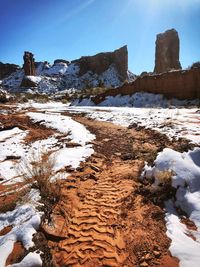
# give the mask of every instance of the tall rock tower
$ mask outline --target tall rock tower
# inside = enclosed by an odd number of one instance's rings
[[[181,69],[181,65],[179,59],[179,39],[178,32],[174,29],[170,29],[172,30],[168,30],[165,32],[157,35],[156,44],[155,61],[155,65],[154,72],[156,73],[160,73],[168,71],[172,69]]]
[[[35,63],[34,59],[34,55],[30,52],[25,51],[24,54],[23,58],[24,60],[23,68],[26,76],[35,76],[35,67],[34,63]]]

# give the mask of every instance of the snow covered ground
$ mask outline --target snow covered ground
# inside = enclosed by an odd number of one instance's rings
[[[137,92],[131,95],[124,95],[108,96],[98,104],[98,106],[107,107],[141,107],[139,108],[146,107],[159,107],[166,108],[171,106],[171,107],[198,105],[200,104],[200,100],[199,99],[189,100],[180,100],[175,98],[169,99],[165,98],[164,95],[160,94],[156,94],[141,92]],[[78,99],[73,102],[72,101],[72,106],[95,106],[95,103],[89,98],[85,98],[81,101]]]
[[[15,242],[19,241],[22,242],[23,246],[27,249],[34,246],[32,239],[33,235],[39,227],[41,220],[40,218],[42,213],[37,210],[37,206],[39,205],[38,201],[40,200],[39,191],[32,189],[29,194],[28,202],[25,204],[18,205],[13,211],[9,211],[5,213],[0,214],[0,231],[6,227],[12,226],[12,229],[6,234],[0,237],[0,266],[4,267],[7,259],[13,249]],[[35,253],[28,253],[26,257],[22,261],[21,263],[12,265],[13,266],[23,267],[28,266],[42,266],[42,262],[41,260],[39,250],[38,253],[34,252]]]
[[[98,120],[111,122],[126,127],[133,124],[160,131],[171,138],[185,137],[198,146],[200,143],[200,111],[196,108],[167,108],[105,107],[70,107],[61,103],[55,103],[51,102],[46,104],[32,103],[20,104],[15,108],[19,111],[35,108],[37,112],[27,112],[27,114],[34,122],[38,122],[50,128],[55,129],[58,133],[48,139],[34,142],[28,146],[22,143],[28,132],[17,128],[0,132],[0,175],[5,180],[12,179],[15,177],[19,178],[16,172],[16,164],[11,160],[6,160],[7,157],[13,155],[21,157],[19,162],[24,159],[29,159],[32,151],[43,148],[47,151],[53,151],[52,156],[55,160],[54,172],[58,171],[69,165],[75,168],[79,166],[80,162],[84,160],[93,153],[93,148],[89,143],[95,138],[84,126],[62,113],[64,112],[81,113],[85,113],[87,117]],[[180,259],[180,267],[187,267],[192,266],[199,267],[200,257],[200,162],[200,149],[197,147],[192,151],[181,153],[169,149],[165,149],[158,154],[153,166],[146,166],[144,170],[144,178],[155,177],[155,188],[159,183],[160,174],[164,171],[169,171],[172,175],[172,186],[177,188],[176,199],[169,200],[166,204],[166,218],[167,234],[172,241],[170,248],[171,254]],[[0,237],[0,249],[4,249],[6,252],[0,263],[4,266],[5,261],[11,250],[15,241],[20,240],[29,247],[32,245],[31,238],[27,241],[16,226],[16,222],[21,221],[20,225],[25,225],[29,231],[28,237],[37,230],[40,216],[36,208],[38,204],[28,203],[28,206],[18,205],[14,211],[4,214],[0,214],[0,230],[8,225],[8,218],[13,218],[9,221],[13,228],[7,235]],[[186,225],[181,222],[177,208],[181,208],[188,216],[191,221],[196,225],[197,230],[188,229]],[[41,264],[40,255],[35,253],[31,254],[29,253],[19,265],[12,265],[20,267],[27,265],[27,257],[32,257],[32,260]],[[71,147],[67,147],[64,142],[62,148],[58,146],[57,134],[65,137],[66,142],[76,143],[79,146]],[[27,220],[25,220],[24,211],[27,207]]]
[[[167,148],[160,152],[154,162],[153,167],[145,166],[143,176],[143,178],[149,179],[153,177],[155,181],[153,185],[154,191],[162,181],[163,184],[163,173],[167,172],[171,172],[171,186],[176,188],[176,197],[166,202],[166,217],[167,235],[172,241],[170,248],[171,253],[180,260],[180,267],[189,267],[191,266],[198,267],[200,262],[200,148],[196,148],[192,151],[181,153]],[[196,226],[196,230],[189,229],[186,225],[181,222],[177,210],[178,207],[187,214],[189,218]]]
[[[155,177],[155,182],[154,187],[158,186],[160,177],[163,171],[171,172],[172,177],[172,186],[177,188],[176,199],[172,199],[166,202],[166,217],[167,235],[172,241],[170,248],[171,253],[179,259],[181,267],[191,267],[189,266],[199,267],[200,257],[200,168],[200,149],[197,147],[192,151],[181,153],[175,151],[171,149],[165,149],[159,153],[157,158],[154,163],[153,167],[147,166],[144,170],[144,177]],[[196,108],[145,108],[93,107],[69,107],[64,105],[58,104],[32,104],[42,111],[60,113],[66,111],[76,113],[85,113],[87,117],[103,121],[107,121],[124,126],[128,126],[134,124],[157,130],[165,134],[171,138],[183,137],[198,145],[200,144],[200,111]],[[181,208],[195,225],[198,230],[190,230],[186,225],[181,222],[180,217],[176,208]]]
[[[114,107],[96,107],[98,106],[90,107],[84,107],[70,106],[60,103],[51,102],[51,103],[42,104],[34,103],[24,106],[20,104],[19,109],[33,107],[43,112],[48,111],[48,112],[61,113],[65,111],[75,113],[85,113],[87,117],[98,120],[111,122],[115,124],[121,125],[127,127],[134,124],[138,126],[142,126],[146,128],[153,129],[165,134],[170,138],[185,138],[198,145],[200,144],[200,111],[197,107],[189,108],[183,108],[179,107],[169,108],[156,108]]]
[[[47,114],[30,112],[26,114],[35,122],[40,122],[44,124],[48,127],[56,130],[55,134],[47,139],[36,141],[30,144],[25,144],[24,140],[28,133],[28,131],[21,130],[17,127],[13,128],[13,129],[0,131],[0,177],[4,184],[13,183],[23,180],[19,166],[25,162],[25,165],[29,163],[33,158],[33,153],[37,153],[52,152],[50,158],[51,156],[55,160],[52,172],[52,177],[58,178],[63,176],[59,175],[59,171],[66,166],[71,166],[76,169],[82,161],[83,161],[93,153],[92,144],[87,144],[95,138],[86,128],[69,117],[61,115],[57,113],[49,113]],[[12,227],[11,231],[4,235],[0,236],[0,266],[4,267],[7,259],[13,249],[15,242],[20,241],[27,250],[34,245],[32,237],[39,227],[41,219],[41,213],[36,209],[40,204],[40,196],[38,191],[32,189],[26,199],[26,204],[19,203],[13,211],[9,211],[5,213],[0,214],[0,231],[8,226]],[[40,252],[30,252],[20,263],[11,265],[15,267],[42,266],[42,262],[40,256]],[[63,141],[61,149],[58,141],[57,136],[62,136],[67,143],[76,143],[78,146],[66,147],[64,143]],[[12,160],[13,155],[17,160]],[[23,108],[28,107],[25,104]],[[65,178],[68,176],[65,173]]]
[[[67,166],[71,166],[76,169],[82,161],[83,161],[93,153],[92,145],[88,144],[90,142],[95,139],[95,136],[93,135],[82,125],[69,117],[58,114],[50,113],[51,114],[35,113],[31,112],[26,114],[36,122],[43,120],[42,124],[46,125],[47,127],[55,129],[64,134],[73,142],[81,146],[76,147],[64,147],[51,155],[55,158],[55,171],[62,169]]]

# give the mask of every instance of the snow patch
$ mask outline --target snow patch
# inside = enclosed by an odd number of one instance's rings
[[[39,199],[37,190],[32,189],[29,195],[30,197],[34,195],[38,197],[33,197],[33,200],[26,204],[22,205],[18,205],[13,211],[9,211],[3,214],[0,214],[0,230],[1,230],[8,226],[12,226],[11,231],[4,235],[0,237],[0,266],[5,266],[6,261],[13,249],[15,242],[20,241],[27,250],[34,245],[32,240],[33,236],[36,232],[39,227],[41,221],[40,216],[41,218],[41,212],[36,211],[37,202]],[[39,254],[37,257],[29,253],[27,262],[27,256],[22,262],[11,266],[35,266],[33,265],[25,265],[24,263],[30,263],[35,262],[39,260]],[[41,264],[41,258],[40,261]]]
[[[172,241],[170,248],[172,255],[180,259],[180,266],[184,267],[197,266],[200,261],[200,148],[195,148],[191,151],[181,153],[168,148],[166,148],[158,154],[153,167],[145,166],[143,173],[143,177],[148,179],[154,177],[155,181],[154,186],[156,187],[160,182],[160,176],[164,172],[171,172],[171,177],[172,181],[171,183],[172,187],[176,188],[176,199],[174,203],[172,200],[166,202],[166,218],[167,234]],[[191,221],[193,221],[197,228],[197,231],[188,230],[186,226],[181,223],[175,208],[181,208],[188,216]],[[195,236],[195,241],[190,236],[190,235]]]
[[[26,76],[27,79],[35,83],[36,84],[38,84],[41,80],[42,78],[38,76]]]
[[[38,267],[42,266],[42,261],[39,253],[35,252],[30,252],[21,262],[16,264],[10,265],[7,267]]]

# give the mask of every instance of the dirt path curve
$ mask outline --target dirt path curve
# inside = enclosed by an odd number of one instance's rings
[[[51,250],[55,266],[88,267],[118,267],[122,266],[126,267],[143,266],[159,266],[174,267],[178,266],[177,260],[171,257],[168,252],[169,242],[165,232],[164,214],[162,208],[155,204],[144,194],[143,185],[137,181],[145,160],[152,161],[158,151],[165,147],[169,147],[173,145],[163,136],[149,131],[123,128],[109,123],[99,122],[80,117],[76,117],[75,119],[85,125],[90,131],[96,135],[96,140],[94,143],[95,154],[67,179],[62,185],[61,201],[56,206],[51,217],[51,221],[44,223],[42,227],[46,234],[49,240],[48,244]]]

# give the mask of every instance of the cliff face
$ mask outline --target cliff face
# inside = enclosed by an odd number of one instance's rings
[[[154,72],[156,73],[160,73],[168,71],[172,69],[181,69],[181,65],[179,61],[179,39],[178,34],[176,30],[172,29],[173,30],[167,30],[166,32],[157,35],[156,44],[155,61],[155,65]]]
[[[19,68],[20,70],[20,66],[13,64],[7,64],[9,63],[3,64],[5,63],[0,62],[0,79],[4,79],[5,78],[14,72],[16,72]]]
[[[193,99],[200,98],[200,68],[195,68],[190,70],[169,72],[150,76],[139,77],[134,81],[132,83],[126,84],[118,88],[109,90],[105,93],[94,98],[93,100],[97,105],[104,100],[108,96],[115,96],[119,94],[124,95],[131,95],[137,92],[144,92],[158,94],[162,94],[168,98],[177,98],[182,100],[185,99]]]
[[[124,81],[127,79],[128,63],[128,53],[127,46],[124,46],[112,52],[99,53],[98,55],[82,57],[80,59],[72,61],[72,63],[74,63],[78,65],[80,69],[79,74],[81,76],[90,71],[99,75],[106,71],[112,64],[115,67],[118,72],[120,81]]]

